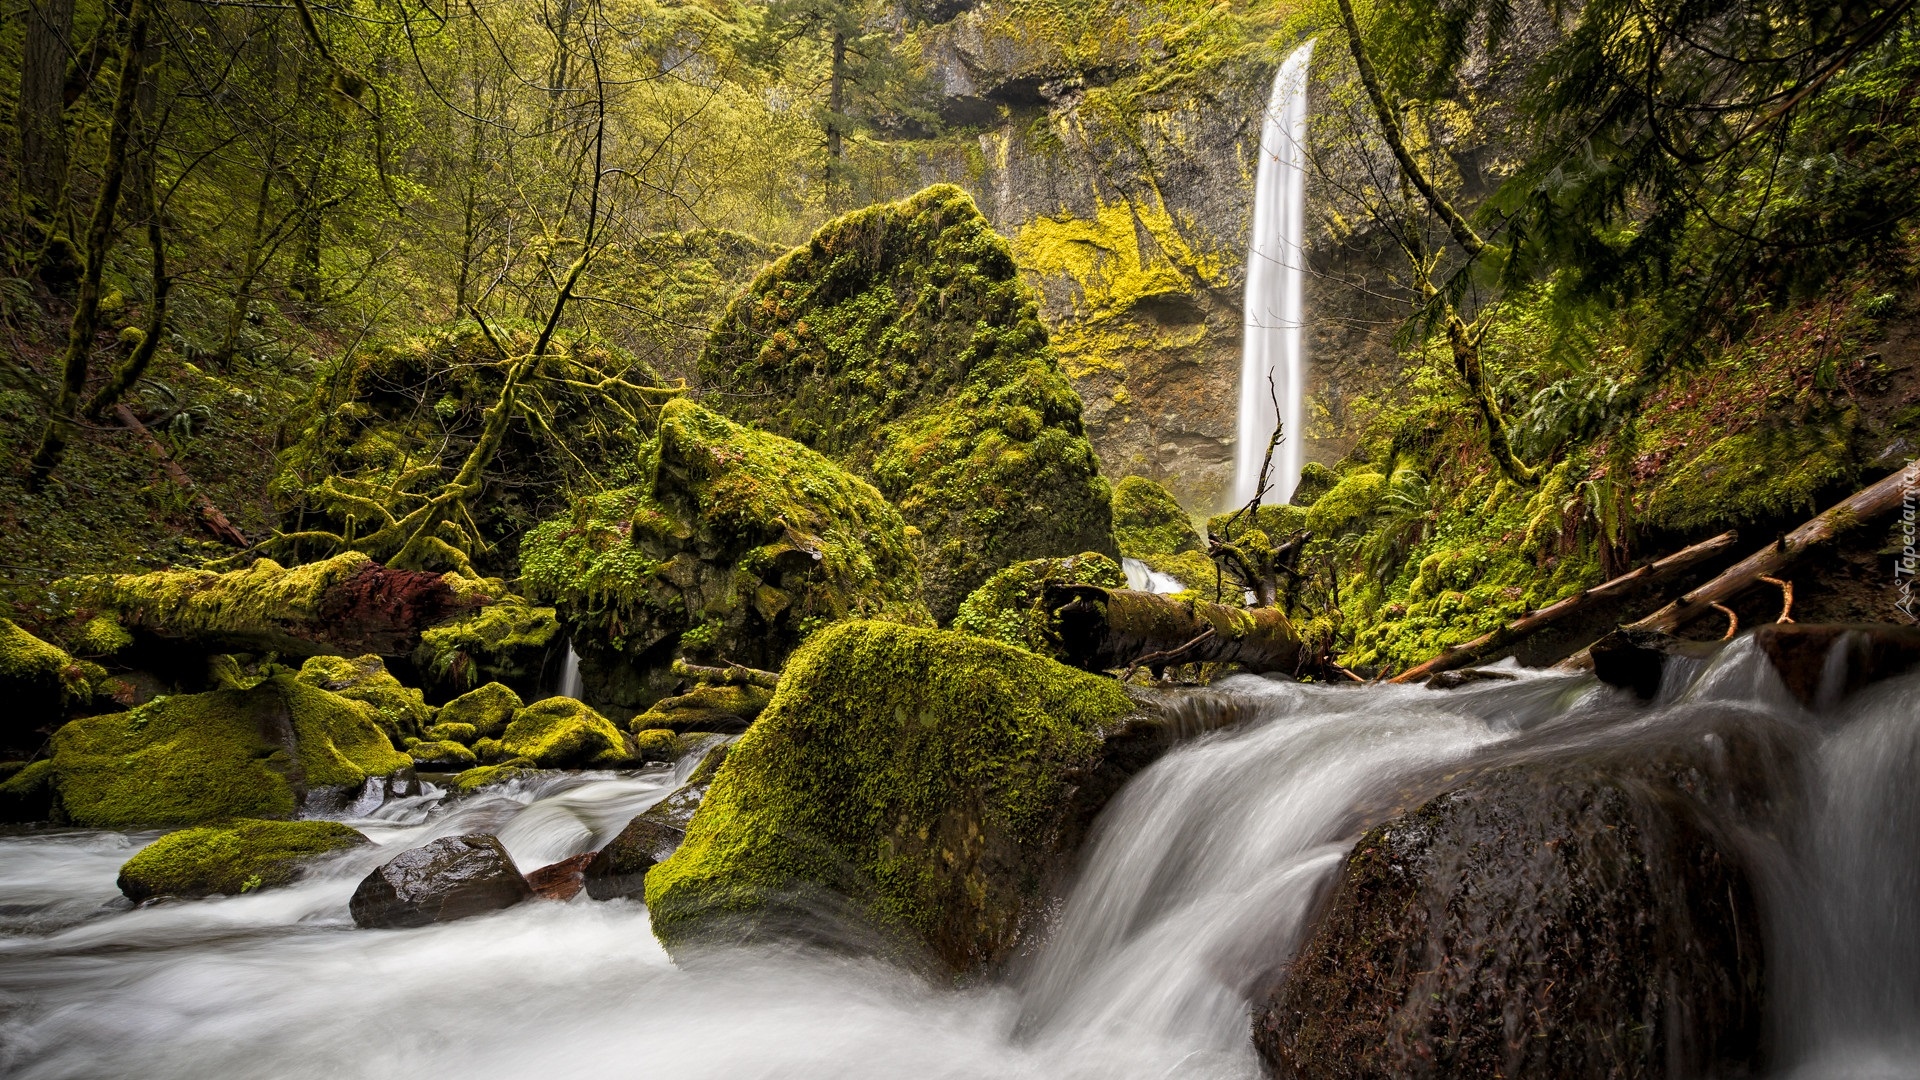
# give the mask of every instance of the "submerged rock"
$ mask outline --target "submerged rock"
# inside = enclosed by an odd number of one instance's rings
[[[1346,861],[1318,922],[1278,986],[1255,1011],[1254,1038],[1260,1053],[1281,1077],[1550,1076],[1572,1078],[1744,1075],[1759,1062],[1766,957],[1754,887],[1740,847],[1721,824],[1726,808],[1765,805],[1766,796],[1749,782],[1781,749],[1742,712],[1656,744],[1595,732],[1611,749],[1495,767],[1366,832]]]
[[[72,721],[54,734],[48,771],[57,813],[73,824],[97,828],[145,828],[186,826],[237,818],[288,818],[317,797],[361,790],[367,779],[411,772],[412,760],[395,749],[376,722],[372,707],[283,675],[270,677],[249,688],[228,688],[200,694],[158,698],[133,710]]]
[[[304,864],[317,857],[369,843],[368,839],[348,826],[332,821],[275,821],[242,819],[228,824],[182,830],[167,835],[143,849],[121,867],[116,884],[122,893],[136,902],[160,896],[189,897],[242,894],[295,881]]]
[[[662,816],[643,813],[632,820],[615,838],[593,856],[584,871],[584,888],[593,900],[608,900],[623,897],[639,898],[643,895],[646,875],[656,865],[670,856],[684,839],[684,831],[666,822]]]
[[[353,894],[348,907],[356,924],[368,928],[408,928],[469,917],[507,908],[533,897],[534,892],[497,838],[485,833],[438,839],[422,847],[405,852],[366,876]]]
[[[883,934],[903,936],[957,972],[1001,964],[1035,930],[1095,811],[1143,759],[1129,753],[1135,703],[1114,680],[1082,673],[1025,651],[963,634],[852,621],[821,631],[794,656],[766,713],[729,751],[677,852],[646,875],[646,898],[656,934],[670,949],[713,933],[736,934],[753,927],[838,932],[808,924],[821,910],[856,911]]]
[[[735,418],[805,444],[869,478],[921,534],[927,604],[937,619],[950,620],[964,598],[997,569],[1022,560],[1088,550],[1114,556],[1108,491],[1082,427],[1082,403],[1063,373],[1037,309],[1038,298],[1021,279],[1009,247],[959,187],[938,185],[895,203],[872,206],[829,221],[807,242],[766,269],[717,322],[699,366],[703,385],[736,393],[714,399]]]
[[[586,696],[598,706],[643,709],[668,693],[678,681],[668,671],[675,652],[717,655],[752,667],[777,668],[806,635],[827,621],[856,616],[928,622],[919,593],[919,574],[900,515],[873,487],[822,456],[784,438],[735,425],[683,398],[662,407],[658,434],[643,453],[640,484],[577,501],[573,516],[541,524],[522,543],[524,579],[530,589],[554,601],[580,652]]]
[[[548,900],[561,901],[569,900],[579,894],[586,882],[584,873],[587,867],[596,857],[596,853],[589,852],[575,855],[532,871],[526,875],[527,883],[537,897]]]

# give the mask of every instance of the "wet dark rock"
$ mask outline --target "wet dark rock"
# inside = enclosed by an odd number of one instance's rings
[[[1768,624],[1755,630],[1754,640],[1768,658],[1792,695],[1808,708],[1824,708],[1871,683],[1904,673],[1920,662],[1920,627],[1885,624],[1785,624]]]
[[[1449,690],[1475,683],[1497,681],[1513,681],[1518,677],[1512,673],[1482,669],[1469,669],[1439,672],[1428,678],[1424,685],[1430,689]]]
[[[1753,730],[1751,717],[1729,714],[1704,730],[1693,728],[1656,743],[1598,731],[1600,748],[1542,760],[1504,758],[1467,770],[1470,779],[1364,833],[1330,891],[1311,935],[1254,1016],[1255,1046],[1276,1074],[1285,1077],[1683,1077],[1743,1075],[1760,1065],[1765,955],[1748,861],[1727,822],[1728,807],[1764,805],[1765,771],[1786,758],[1776,732]]]
[[[484,833],[446,838],[403,853],[366,876],[350,900],[350,911],[357,925],[372,928],[416,927],[500,910],[529,899],[535,894],[497,838]]]
[[[664,814],[654,814],[657,807],[636,817],[585,866],[584,883],[588,895],[595,900],[608,900],[623,897],[640,897],[643,892],[646,872],[673,853],[684,837],[684,830],[666,822]]]
[[[538,898],[559,901],[570,900],[581,891],[586,882],[584,871],[597,855],[593,851],[573,856],[535,870],[526,875],[527,884]]]
[[[1596,677],[1609,685],[1630,689],[1643,699],[1652,699],[1658,692],[1669,656],[1697,658],[1709,655],[1719,647],[1718,643],[1686,641],[1658,631],[1622,629],[1611,632],[1594,643],[1588,650]]]

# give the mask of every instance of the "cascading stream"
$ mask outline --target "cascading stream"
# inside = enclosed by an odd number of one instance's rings
[[[0,836],[0,1074],[24,1077],[484,1077],[670,1075],[674,1077],[1255,1078],[1261,1072],[1248,1038],[1249,1007],[1309,930],[1316,899],[1365,824],[1406,785],[1467,763],[1690,737],[1728,719],[1789,731],[1797,758],[1764,795],[1788,823],[1758,847],[1780,1077],[1893,1077],[1920,1073],[1920,890],[1913,839],[1920,827],[1920,675],[1883,684],[1824,714],[1803,712],[1744,640],[1704,667],[1677,674],[1656,704],[1640,705],[1587,679],[1534,673],[1445,693],[1405,687],[1325,688],[1239,676],[1184,702],[1195,713],[1231,707],[1251,719],[1173,752],[1133,780],[1103,816],[1046,946],[1003,980],[962,990],[937,985],[885,963],[769,944],[722,949],[677,968],[652,940],[644,907],[629,901],[534,902],[488,916],[413,930],[354,930],[345,903],[359,877],[395,852],[441,835],[492,830],[525,870],[594,847],[677,783],[668,772],[562,775],[450,802],[434,794],[386,805],[352,822],[381,846],[345,853],[297,885],[246,896],[127,909],[112,885],[117,866],[153,834],[53,831]]]
[[[1284,421],[1285,441],[1276,451],[1264,503],[1286,503],[1297,484],[1303,461],[1305,362],[1303,339],[1304,222],[1306,189],[1307,75],[1314,45],[1311,40],[1294,51],[1276,73],[1260,139],[1252,219],[1246,263],[1242,360],[1238,398],[1233,505],[1244,505],[1254,498],[1268,443],[1277,421]]]

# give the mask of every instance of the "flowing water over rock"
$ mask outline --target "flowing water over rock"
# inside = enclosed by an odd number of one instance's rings
[[[1240,676],[1185,699],[1196,713],[1233,707],[1252,719],[1177,750],[1136,778],[1106,811],[1047,944],[994,981],[955,990],[885,962],[772,945],[719,949],[677,968],[653,941],[644,907],[630,901],[531,902],[491,915],[411,930],[355,931],[346,900],[366,871],[399,851],[441,836],[494,831],[524,871],[594,848],[676,785],[670,772],[548,775],[453,802],[429,795],[390,803],[352,822],[380,846],[345,853],[293,887],[224,899],[127,908],[113,890],[116,868],[150,836],[61,830],[0,838],[0,1074],[29,1077],[475,1077],[671,1075],[677,1077],[1257,1077],[1263,1071],[1249,1035],[1252,1012],[1303,940],[1357,836],[1465,777],[1536,760],[1684,744],[1735,762],[1737,800],[1725,802],[1725,835],[1751,867],[1766,936],[1771,1073],[1782,1077],[1888,1077],[1920,1075],[1920,784],[1920,676],[1880,683],[1825,714],[1802,711],[1745,641],[1705,665],[1675,671],[1651,706],[1585,678],[1531,673],[1448,692],[1402,687],[1328,688]]]

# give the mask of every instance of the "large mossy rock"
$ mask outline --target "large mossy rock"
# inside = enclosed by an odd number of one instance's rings
[[[1156,482],[1140,476],[1128,476],[1116,484],[1112,501],[1115,539],[1121,556],[1144,562],[1151,570],[1170,575],[1192,588],[1212,584],[1215,574],[1214,565],[1205,552],[1205,543],[1192,520],[1170,492]]]
[[[476,754],[491,761],[522,759],[542,768],[611,768],[628,764],[632,756],[624,733],[610,720],[583,703],[572,698],[554,697],[527,706],[519,711],[497,740],[483,740],[475,745]]]
[[[730,415],[806,444],[870,478],[922,534],[927,605],[943,623],[994,570],[1022,560],[1089,550],[1114,556],[1108,491],[1083,430],[1080,399],[1065,377],[1039,318],[1036,295],[1020,280],[1010,249],[961,189],[941,184],[897,203],[874,206],[835,219],[760,275],[717,323],[701,361],[702,382],[732,395],[715,399]]]
[[[505,683],[527,693],[536,692],[550,663],[564,651],[565,643],[555,609],[547,606],[535,606],[510,596],[423,631],[412,658],[416,669],[436,690],[446,694],[464,691],[489,681]]]
[[[588,698],[598,706],[643,709],[674,687],[668,669],[675,652],[714,656],[756,667],[777,668],[806,635],[825,623],[848,617],[881,617],[916,623],[929,620],[919,595],[920,575],[899,513],[870,485],[819,454],[786,439],[740,426],[685,399],[675,399],[662,408],[657,436],[643,451],[639,484],[579,500],[571,516],[542,524],[523,543],[523,582],[555,603],[580,653]]]
[[[240,894],[294,882],[305,863],[317,857],[369,843],[366,837],[346,825],[326,820],[296,821],[241,820],[221,825],[181,830],[165,836],[140,851],[122,867],[116,883],[123,894],[136,902],[159,896],[188,897]]]
[[[426,704],[421,690],[405,686],[387,670],[380,657],[370,654],[351,659],[335,656],[312,657],[304,662],[297,676],[299,681],[367,705],[376,721],[394,744],[419,735],[434,721],[434,710]]]
[[[646,897],[656,934],[670,949],[708,937],[787,928],[810,934],[809,914],[852,907],[867,924],[920,946],[956,971],[977,971],[1003,962],[1034,930],[1093,814],[1139,760],[1124,752],[1136,704],[1116,681],[1080,673],[1032,653],[958,633],[855,620],[824,630],[795,654],[768,709],[731,749],[676,853],[647,874]]]
[[[6,703],[0,709],[0,747],[34,749],[44,740],[41,733],[58,725],[70,706],[86,703],[94,697],[97,685],[104,683],[105,671],[96,665],[78,660],[57,646],[39,638],[6,619],[0,617],[0,700]]]
[[[486,683],[460,696],[441,707],[437,714],[437,726],[466,725],[473,728],[473,736],[462,741],[470,743],[474,737],[498,738],[523,706],[523,701],[511,688],[499,683]]]
[[[1654,746],[1644,733],[1603,735],[1585,750],[1490,768],[1365,833],[1351,853],[1317,924],[1276,990],[1255,1012],[1255,1045],[1278,1074],[1289,1078],[1539,1076],[1587,1078],[1749,1075],[1760,1060],[1766,957],[1756,893],[1730,812],[1768,805],[1768,772],[1787,762],[1746,712]]]
[[[289,818],[318,795],[358,791],[368,778],[410,771],[413,762],[395,749],[377,723],[372,708],[282,674],[247,688],[228,688],[200,694],[158,698],[133,710],[72,721],[54,733],[48,774],[57,813],[73,824],[99,828],[180,827],[237,818]]]

